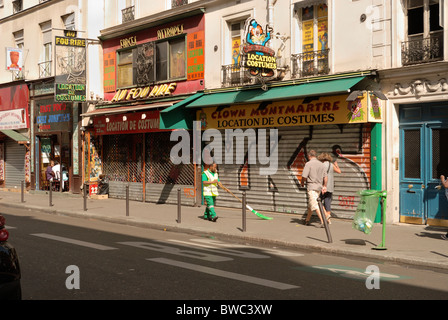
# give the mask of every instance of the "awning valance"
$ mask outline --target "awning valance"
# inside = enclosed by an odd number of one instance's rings
[[[363,80],[366,76],[360,76],[356,77],[346,78],[322,81],[275,87],[270,88],[266,91],[259,89],[225,92],[205,94],[187,105],[186,108],[198,108],[216,106],[226,106],[224,105],[259,103],[269,101],[284,100],[288,100],[301,97],[308,97],[322,95],[332,95],[345,93],[349,93],[351,88]]]
[[[178,103],[184,100],[175,100],[167,102],[169,101],[148,104],[144,104],[129,106],[125,106],[105,108],[99,108],[92,111],[81,114],[82,117],[88,117],[104,115],[108,115],[124,113],[134,111],[142,111],[157,108],[165,108],[170,107],[177,103]]]

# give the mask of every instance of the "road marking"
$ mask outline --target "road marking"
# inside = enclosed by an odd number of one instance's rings
[[[33,236],[39,237],[52,240],[68,243],[76,245],[95,249],[104,251],[109,250],[117,250],[117,248],[110,247],[94,243],[77,240],[53,235],[41,233],[42,234],[30,234]]]
[[[206,244],[196,243],[186,241],[174,240],[167,240],[176,244],[189,247],[194,246],[201,248],[201,250],[215,252],[219,251],[217,252],[224,254],[235,256],[242,258],[255,259],[266,259],[270,258],[270,256],[240,251],[229,249],[227,247],[221,246],[216,247],[216,246]]]
[[[209,246],[217,246],[226,248],[243,249],[255,249],[261,251],[265,253],[274,255],[279,256],[284,256],[295,257],[304,256],[303,254],[299,253],[274,249],[255,247],[251,247],[246,245],[238,244],[231,244],[223,242],[217,240],[207,239],[191,239],[191,241],[202,243]]]
[[[12,226],[5,225],[5,229],[9,230],[8,229],[10,230],[15,229],[18,229],[16,227],[12,227]]]
[[[180,249],[176,247],[168,246],[161,244],[149,242],[118,242],[118,244],[126,245],[148,250],[166,253],[169,254],[181,256],[190,258],[203,260],[213,262],[218,262],[231,261],[234,259],[230,258],[221,256],[197,251]]]
[[[260,278],[244,275],[237,273],[229,272],[193,264],[186,263],[169,259],[163,258],[154,258],[152,259],[146,259],[146,260],[154,262],[173,266],[204,273],[212,275],[253,284],[259,285],[276,289],[283,290],[296,289],[300,287],[293,285],[277,282]]]

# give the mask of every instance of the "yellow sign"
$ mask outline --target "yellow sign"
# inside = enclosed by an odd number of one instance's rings
[[[151,88],[150,86],[144,87],[140,87],[128,89],[118,90],[115,95],[111,101],[116,102],[134,100],[167,96],[171,95],[175,90],[177,86],[177,83],[171,83],[169,84],[156,85]]]
[[[120,40],[120,44],[121,48],[126,48],[134,46],[138,45],[137,44],[137,38],[138,37],[135,36],[131,37],[123,39]]]
[[[285,101],[277,101],[270,104],[265,107],[260,108],[260,104],[233,105],[220,111],[215,108],[204,108],[198,112],[198,119],[200,119],[202,125],[202,129],[208,129],[212,128],[219,129],[253,128],[260,127],[273,127],[336,124],[364,123],[368,122],[368,118],[367,95],[360,97],[354,101],[350,102],[346,102],[348,95],[338,95],[340,96],[321,97],[309,102],[302,99]]]

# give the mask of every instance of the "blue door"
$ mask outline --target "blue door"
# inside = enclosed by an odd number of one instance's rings
[[[448,221],[448,200],[445,195],[445,190],[441,186],[440,175],[448,176],[448,106],[434,105],[415,105],[411,107],[403,107],[400,112],[400,222],[437,225],[445,225]],[[440,115],[434,118],[434,114]]]

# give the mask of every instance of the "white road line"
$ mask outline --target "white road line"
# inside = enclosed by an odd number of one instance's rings
[[[186,269],[221,277],[254,284],[272,288],[282,290],[296,289],[301,287],[293,285],[282,283],[255,277],[243,275],[238,273],[229,272],[202,266],[193,264],[186,263],[169,259],[163,258],[154,258],[152,259],[146,259],[146,260],[158,263],[174,266]]]
[[[5,227],[7,230],[10,229],[8,230],[17,229],[16,227],[12,227],[12,226],[5,225]]]
[[[53,240],[72,244],[76,245],[105,251],[108,250],[117,250],[117,248],[115,248],[89,242],[82,241],[74,239],[67,238],[53,235],[41,233],[42,234],[30,234],[33,236],[49,239]]]

